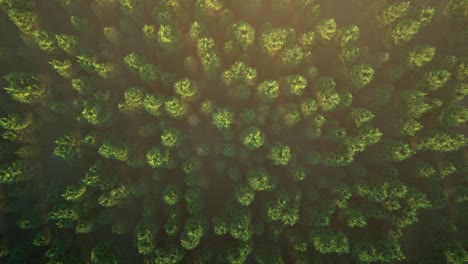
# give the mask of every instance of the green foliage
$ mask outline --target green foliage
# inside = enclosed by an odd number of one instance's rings
[[[175,97],[170,97],[165,100],[164,104],[164,108],[166,112],[169,116],[173,118],[178,119],[182,118],[186,113],[187,111],[187,107],[184,102],[182,102],[179,98]]]
[[[145,92],[144,88],[140,87],[129,87],[124,93],[124,98],[125,102],[123,104],[119,104],[119,108],[123,110],[131,111],[132,112],[144,109]]]
[[[269,173],[266,169],[262,168],[251,168],[253,169],[249,169],[247,173],[247,177],[248,183],[251,188],[256,191],[270,191],[274,189],[276,187],[277,181],[275,177],[269,174]]]
[[[244,21],[239,21],[233,25],[233,36],[236,43],[244,50],[253,45],[255,41],[255,30],[251,25]]]
[[[143,101],[143,107],[147,113],[148,112],[151,115],[156,116],[160,116],[162,113],[162,108],[164,104],[164,100],[163,97],[156,95],[150,94],[146,94]]]
[[[266,209],[266,214],[268,219],[272,221],[277,221],[281,222],[285,225],[292,226],[296,224],[299,218],[299,209],[300,195],[296,195],[296,197],[290,198],[287,193],[283,192],[279,192],[272,201],[267,204]]]
[[[266,80],[259,84],[257,89],[259,96],[266,99],[267,100],[272,100],[278,97],[280,92],[279,85],[278,81],[274,80]]]
[[[340,103],[341,99],[340,95],[336,92],[335,88],[336,86],[336,82],[330,77],[322,77],[318,80],[317,87],[318,85],[317,97],[317,101],[318,105],[322,108],[322,110],[326,112],[334,110]]]
[[[169,24],[161,24],[159,28],[157,34],[157,39],[161,47],[169,49],[173,49],[176,48],[180,41],[180,34],[178,30],[171,25]]]
[[[273,143],[268,156],[268,159],[270,159],[273,165],[277,165],[286,166],[289,162],[292,156],[290,148],[286,145],[278,142],[274,143]]]
[[[61,61],[55,60],[51,60],[49,63],[56,72],[60,75],[66,78],[71,78],[73,74],[72,63],[70,60]]]
[[[255,191],[251,188],[247,186],[238,186],[235,192],[235,197],[238,202],[242,205],[245,206],[249,206],[253,201],[255,197]]]
[[[136,239],[138,252],[143,255],[146,255],[151,254],[154,252],[156,245],[156,240],[157,230],[155,226],[151,224],[146,222],[140,221],[136,227]]]
[[[56,147],[55,147],[53,152],[54,156],[61,158],[67,162],[71,164],[75,163],[80,159],[81,155],[80,151],[81,145],[81,139],[77,136],[68,134],[61,137],[57,140],[55,141]]]
[[[197,47],[197,53],[201,61],[202,66],[205,73],[209,75],[213,74],[218,71],[221,65],[221,61],[219,56],[214,52],[215,44],[214,40],[211,38],[202,38],[198,39],[196,47]]]
[[[427,46],[416,46],[415,48],[410,51],[408,58],[408,64],[410,67],[415,69],[424,67],[426,65],[433,60],[434,57],[436,52],[436,48],[435,47]]]
[[[0,183],[3,184],[14,184],[26,180],[29,175],[27,175],[31,172],[29,170],[24,163],[19,161],[14,161],[16,162],[2,164],[0,168]]]
[[[241,138],[242,144],[249,149],[252,150],[260,148],[265,142],[265,136],[263,132],[256,127],[249,127],[242,133]]]
[[[194,1],[76,0],[0,0],[0,64],[3,92],[0,96],[0,199],[0,263],[8,263],[278,263],[467,263],[465,244],[467,186],[466,138],[468,75],[465,46],[467,17],[466,1],[371,1],[261,0],[239,1],[201,0]],[[406,241],[410,224],[419,246],[413,247]]]
[[[301,63],[304,57],[304,55],[301,49],[298,45],[296,45],[291,47],[284,50],[281,54],[281,59],[284,65],[289,68],[293,68],[299,66]]]
[[[298,96],[301,96],[307,86],[308,83],[306,79],[302,76],[297,74],[298,75],[291,75],[286,78],[288,89],[290,94]]]
[[[15,100],[21,103],[28,104],[33,104],[38,102],[43,99],[46,95],[47,91],[45,87],[47,83],[45,76],[36,74],[20,73],[10,73],[4,76],[4,78],[8,82],[8,86],[4,87],[4,90]]]
[[[102,102],[101,100],[91,99],[84,101],[84,106],[82,111],[81,113],[85,120],[91,124],[94,125],[98,126],[106,124],[111,118],[112,114],[112,112],[107,109],[103,107]]]
[[[167,128],[163,130],[161,137],[161,139],[162,145],[168,148],[177,148],[181,146],[183,137],[182,133],[179,129],[173,128]]]
[[[47,53],[52,53],[56,51],[57,49],[57,45],[56,41],[57,41],[54,35],[46,31],[35,31],[33,35],[36,42],[39,48],[43,51]]]
[[[390,31],[388,33],[389,37],[393,43],[397,46],[401,46],[406,44],[414,38],[416,34],[420,31],[421,25],[419,21],[408,19],[403,19],[391,27]]]
[[[385,5],[383,8],[381,16],[379,17],[382,23],[387,26],[399,21],[407,15],[409,11],[410,6],[410,2],[408,1],[403,1],[403,2]]]
[[[237,209],[233,209],[231,212],[229,224],[229,233],[234,239],[239,240],[245,242],[249,241],[252,237],[253,234],[252,225],[251,213],[245,208],[241,208]]]
[[[373,68],[367,65],[356,65],[351,68],[351,69],[348,74],[348,78],[352,87],[357,90],[361,89],[369,84],[373,79],[375,71]]]
[[[156,250],[155,264],[175,264],[180,263],[183,259],[185,255],[186,251],[183,249],[174,244],[169,244],[168,246],[160,247],[159,246]]]
[[[437,152],[447,152],[454,151],[460,149],[464,147],[468,144],[468,139],[462,134],[454,132],[445,133],[439,132],[440,133],[435,133],[431,135],[422,136],[419,141],[418,148],[430,150]]]
[[[234,82],[241,84],[245,84],[249,86],[250,86],[254,85],[257,77],[257,73],[256,69],[248,66],[248,65],[241,61],[236,61],[228,70],[224,71],[222,75],[223,81],[227,84],[231,84]]]
[[[404,259],[403,253],[400,248],[398,242],[393,240],[382,240],[372,244],[364,242],[360,242],[356,243],[355,249],[353,251],[357,258],[363,263],[388,262],[402,260]]]
[[[322,19],[318,24],[316,27],[316,31],[320,37],[322,41],[330,41],[335,35],[337,31],[337,25],[334,18],[329,18],[327,19]]]
[[[170,206],[174,206],[175,205],[180,201],[182,200],[182,189],[178,186],[171,184],[165,187],[163,191],[162,196],[164,203],[165,203]]]
[[[355,108],[349,113],[349,117],[357,127],[361,127],[362,125],[367,123],[371,121],[375,116],[374,115],[371,111],[361,108]]]
[[[206,231],[206,227],[207,223],[203,219],[199,218],[190,218],[185,221],[185,222],[183,231],[180,240],[181,246],[186,249],[189,250],[196,248],[200,243],[207,230]]]
[[[269,56],[275,56],[287,46],[291,42],[294,37],[295,33],[294,29],[288,28],[282,27],[284,28],[269,28],[262,32],[259,40],[260,44],[260,48],[263,53]]]
[[[229,128],[234,121],[234,113],[229,110],[230,109],[224,108],[222,108],[215,111],[212,116],[212,122],[215,127],[219,129],[225,129]]]
[[[451,78],[451,74],[449,71],[445,70],[434,70],[436,71],[431,71],[427,73],[424,77],[425,85],[427,87],[426,89],[431,91],[439,89],[445,85],[450,79]]]
[[[157,147],[153,147],[147,152],[146,157],[147,161],[149,165],[153,168],[158,168],[165,167],[169,164],[170,160],[169,153],[167,150],[163,150]]]
[[[114,143],[108,140],[107,140],[103,142],[98,151],[99,154],[105,158],[118,160],[121,161],[125,161],[128,159],[129,153],[129,148],[126,144],[120,143]]]
[[[179,95],[183,98],[187,98],[194,97],[197,93],[197,89],[195,83],[191,82],[189,79],[185,78],[185,79],[180,80],[175,83],[174,86],[175,93]]]
[[[336,253],[340,254],[347,253],[350,251],[349,241],[345,234],[341,232],[334,232],[327,230],[323,230],[325,231],[319,230],[321,231],[311,233],[311,237],[312,243],[315,249],[323,254]]]
[[[3,130],[2,137],[6,140],[14,141],[18,141],[25,140],[31,130],[33,126],[33,117],[32,113],[27,113],[24,115],[17,113],[9,113],[7,117],[0,117],[0,126]]]

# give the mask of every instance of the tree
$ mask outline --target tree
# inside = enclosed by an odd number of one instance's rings
[[[252,150],[260,148],[265,142],[265,136],[263,132],[256,127],[250,127],[245,130],[244,131],[241,136],[241,143],[250,150]]]
[[[58,47],[63,50],[63,51],[69,55],[76,55],[79,50],[80,43],[77,37],[73,35],[63,34],[57,34],[59,35],[55,35]]]
[[[359,90],[363,88],[369,84],[373,79],[375,71],[371,66],[365,65],[359,64],[361,65],[356,65],[352,67],[350,71],[348,73],[348,78],[353,89]]]
[[[276,186],[277,181],[275,177],[270,175],[266,169],[259,167],[260,168],[255,168],[249,169],[247,173],[247,177],[248,183],[251,188],[256,191],[269,191],[273,190]]]
[[[118,105],[119,109],[126,111],[135,112],[142,110],[144,108],[145,92],[144,88],[140,87],[131,87],[127,89],[126,89],[124,93],[124,96],[125,102]]]
[[[251,25],[246,22],[241,20],[233,25],[232,33],[235,43],[239,46],[244,50],[253,45],[255,40],[255,30]]]
[[[38,45],[39,49],[47,53],[53,53],[57,51],[57,45],[55,36],[51,33],[46,31],[35,31],[33,35],[37,45]]]
[[[341,102],[341,98],[339,94],[335,91],[336,83],[331,77],[321,77],[317,82],[318,89],[317,94],[317,102],[322,109],[322,110],[326,112],[334,110],[340,103]]]
[[[159,27],[157,34],[157,39],[161,47],[166,49],[173,50],[177,49],[180,44],[180,41],[181,35],[177,28],[175,28],[170,24],[161,24]]]
[[[160,168],[168,166],[170,161],[169,152],[166,150],[161,149],[157,147],[153,147],[147,152],[146,156],[148,164],[153,168]]]
[[[164,105],[164,99],[162,96],[151,94],[146,94],[143,101],[143,108],[144,108],[146,112],[153,116],[161,116],[162,114],[162,109]]]
[[[296,67],[302,63],[304,56],[304,54],[301,49],[298,45],[294,45],[294,46],[288,48],[284,50],[281,54],[281,59],[283,63],[286,67],[291,69]]]
[[[420,31],[421,25],[418,21],[410,19],[403,19],[398,22],[394,25],[392,25],[388,31],[388,36],[395,46],[402,46],[406,44],[413,39],[416,34]]]
[[[302,75],[296,74],[294,75],[290,75],[286,77],[287,88],[289,93],[293,95],[300,96],[301,96],[306,88],[308,83],[306,77],[305,79]]]
[[[419,149],[423,149],[430,150],[438,152],[449,152],[454,151],[460,149],[464,147],[468,144],[468,139],[462,134],[455,132],[438,132],[427,135],[423,136],[419,139],[418,146]]]
[[[164,104],[164,108],[167,114],[171,117],[176,119],[180,119],[186,114],[187,110],[187,105],[178,98],[176,97],[170,97],[165,100]]]
[[[55,142],[56,145],[53,152],[54,156],[61,158],[70,164],[75,164],[82,157],[81,148],[81,139],[77,135],[67,134],[61,137],[57,140]]]
[[[229,233],[234,239],[239,240],[243,242],[247,242],[251,239],[253,234],[252,225],[251,213],[249,211],[245,206],[240,208],[232,208],[229,213]]]
[[[318,105],[317,107],[317,102],[312,98],[308,98],[303,100],[302,101],[300,104],[300,108],[303,115],[304,116],[309,116],[313,115],[314,112],[317,111]]]
[[[172,184],[168,184],[164,189],[162,193],[163,202],[170,206],[174,206],[175,205],[180,201],[182,200],[182,190],[179,186]]]
[[[16,141],[21,141],[26,140],[30,132],[32,132],[34,121],[32,113],[25,113],[24,115],[17,113],[9,113],[8,116],[0,118],[0,126],[3,130],[2,137],[7,140]]]
[[[152,83],[150,82],[155,82],[160,80],[160,70],[155,65],[151,64],[142,64],[140,65],[142,66],[138,67],[140,79],[145,82]],[[128,63],[136,63],[134,62],[129,61],[133,57],[129,57],[128,60],[129,58]]]
[[[71,61],[69,60],[62,61],[56,60],[51,60],[49,63],[56,72],[60,75],[66,78],[71,78],[74,74],[75,73],[72,66],[73,66]]]
[[[290,148],[286,145],[278,142],[275,143],[274,142],[270,150],[268,157],[271,161],[273,165],[279,165],[286,166],[289,162],[292,156]]]
[[[91,263],[96,264],[101,263],[112,264],[123,263],[122,258],[115,246],[113,245],[111,241],[104,241],[106,242],[101,242],[96,245],[91,251]]]
[[[101,146],[99,147],[98,152],[101,156],[105,158],[118,160],[121,161],[125,161],[128,159],[129,155],[129,146],[123,143],[114,143],[109,140],[105,140]]]
[[[3,184],[13,184],[24,181],[29,177],[32,168],[28,168],[24,162],[18,161],[13,161],[15,162],[5,163],[0,167],[0,183]]]
[[[179,95],[183,98],[190,98],[196,96],[198,92],[197,90],[196,83],[193,82],[186,78],[184,78],[174,83],[174,87],[175,93]]]
[[[200,38],[197,42],[197,53],[201,61],[204,72],[210,76],[214,74],[218,71],[221,66],[221,60],[219,56],[215,52],[215,44],[214,39],[210,38]]]
[[[436,52],[436,48],[434,47],[429,46],[425,45],[426,46],[417,46],[412,49],[409,53],[408,58],[408,66],[414,69],[422,68],[423,67],[433,60],[434,57]]]
[[[139,253],[145,255],[151,254],[154,252],[156,245],[156,240],[157,230],[156,226],[145,219],[143,219],[137,224],[136,229],[136,236],[137,248]]]
[[[398,242],[394,240],[380,240],[373,243],[366,242],[362,241],[358,241],[353,247],[352,254],[356,256],[358,260],[364,263],[384,262],[388,263],[394,261],[398,261],[404,259],[404,256]]]
[[[312,232],[311,238],[314,248],[318,251],[323,254],[336,253],[341,254],[345,253],[349,253],[350,249],[349,241],[347,236],[343,233],[329,230],[320,230],[316,232]]]
[[[239,203],[244,206],[249,206],[253,201],[255,197],[255,192],[251,187],[242,185],[239,185],[235,190],[234,196]]]
[[[158,247],[156,250],[155,255],[155,264],[175,264],[180,263],[183,259],[186,253],[185,249],[181,248],[177,245],[171,243],[167,245],[162,247]]]
[[[267,218],[271,221],[279,221],[285,225],[294,226],[299,219],[299,205],[301,198],[299,193],[293,194],[292,199],[285,191],[279,191],[275,196],[266,206],[266,214]]]
[[[188,218],[185,222],[184,228],[180,239],[181,245],[184,249],[190,250],[194,249],[199,245],[207,230],[206,229],[206,225],[207,225],[206,221],[200,218]]]
[[[260,97],[270,101],[273,100],[278,97],[280,92],[279,85],[278,81],[274,80],[266,80],[261,83],[258,86],[257,90],[258,94]]]
[[[334,18],[328,18],[326,19],[322,19],[318,24],[316,27],[316,31],[323,42],[324,41],[330,41],[335,35],[337,31],[337,26]]]
[[[450,79],[452,75],[449,71],[445,70],[436,70],[432,71],[429,71],[424,77],[425,86],[427,90],[432,91],[437,90],[444,86]]]
[[[348,114],[350,121],[351,119],[356,126],[357,127],[361,127],[362,125],[367,123],[371,121],[375,116],[371,111],[361,108],[355,108],[351,110],[352,111]]]
[[[212,122],[215,127],[219,129],[225,129],[229,128],[234,121],[234,113],[229,110],[230,109],[224,108],[222,108],[215,111],[212,116]]]
[[[249,66],[243,62],[241,61],[236,61],[230,68],[222,73],[222,78],[225,84],[229,85],[232,84],[237,83],[240,85],[244,84],[248,86],[253,86],[255,83],[257,77],[257,73],[256,69]]]
[[[392,162],[399,162],[407,159],[413,155],[414,155],[415,151],[413,150],[409,144],[399,141],[388,141],[383,143],[383,146],[381,146],[381,154],[379,158],[383,160],[383,161]]]
[[[182,145],[183,135],[181,130],[174,128],[164,128],[162,133],[161,135],[161,139],[162,145],[168,148],[177,148],[181,146]]]
[[[112,115],[112,111],[110,111],[106,106],[105,108],[105,103],[101,100],[93,99],[89,99],[84,101],[84,104],[83,109],[81,113],[83,117],[84,117],[86,121],[93,125],[100,126],[104,125],[105,124],[111,119]]]
[[[261,34],[259,43],[261,51],[265,54],[272,57],[276,55],[291,43],[294,37],[295,33],[294,29],[285,27],[279,28],[272,28],[270,27],[263,31]]]
[[[341,30],[341,39],[340,44],[343,48],[343,46],[347,46],[350,42],[354,42],[358,40],[360,36],[360,28],[356,25],[351,25]]]
[[[4,87],[5,91],[15,100],[21,103],[28,104],[32,104],[37,103],[45,97],[47,93],[47,89],[46,87],[48,82],[46,76],[37,74],[21,73],[10,73],[4,76],[4,78],[8,83],[8,86]]]

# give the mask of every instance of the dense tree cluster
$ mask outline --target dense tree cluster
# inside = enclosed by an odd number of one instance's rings
[[[279,263],[443,263],[460,264],[468,262],[468,162],[467,111],[468,77],[467,30],[468,17],[466,0],[422,1],[386,0],[193,0],[0,0],[0,234],[0,263]]]

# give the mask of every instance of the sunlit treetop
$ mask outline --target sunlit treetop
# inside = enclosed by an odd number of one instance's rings
[[[239,21],[233,25],[234,29],[233,30],[234,37],[236,42],[243,49],[247,49],[248,47],[253,45],[255,40],[255,29],[250,25],[246,22],[242,21]]]
[[[269,56],[274,56],[278,54],[282,50],[288,46],[295,38],[295,32],[293,28],[288,28],[282,27],[284,28],[268,28],[263,32],[261,34],[260,41],[260,45],[261,51],[265,54]]]
[[[226,108],[222,108],[215,111],[212,116],[212,121],[214,126],[219,129],[226,129],[230,127],[234,120],[234,113],[228,109]]]

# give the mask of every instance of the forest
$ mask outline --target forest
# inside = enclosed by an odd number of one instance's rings
[[[126,263],[165,264],[243,264],[352,264],[357,263],[468,264],[468,0],[19,0],[0,0],[0,264],[122,264]]]

